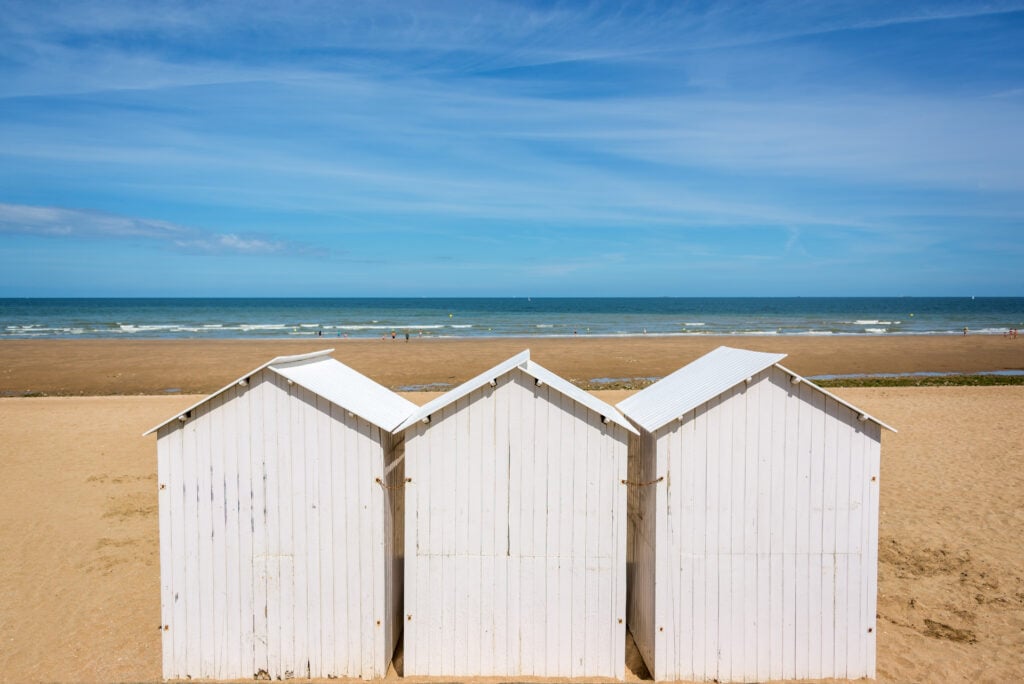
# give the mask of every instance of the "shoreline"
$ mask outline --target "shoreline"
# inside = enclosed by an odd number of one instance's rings
[[[527,348],[536,362],[584,388],[615,389],[607,381],[661,378],[720,345],[789,354],[782,364],[803,376],[938,373],[972,375],[988,372],[1024,370],[1024,342],[997,335],[909,335],[863,336],[851,335],[747,336],[725,335],[601,337],[584,335],[575,337],[485,338],[340,339],[334,338],[249,340],[245,339],[77,339],[0,340],[0,396],[41,396],[207,394],[274,357],[334,348],[332,356],[389,388],[418,387],[441,390],[459,383]]]

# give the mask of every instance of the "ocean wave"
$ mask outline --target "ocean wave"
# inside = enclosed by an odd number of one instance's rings
[[[474,328],[473,324],[461,324],[459,325],[451,325],[448,327],[455,329],[461,329]]]
[[[243,331],[264,330],[282,330],[289,326],[283,324],[240,324],[239,329]]]
[[[379,325],[357,324],[351,324],[349,325],[338,325],[336,329],[347,330],[404,330],[406,329],[413,330],[440,329],[446,326],[438,324],[422,325],[406,325],[402,324],[392,325]],[[473,327],[471,326],[449,326],[452,327]]]
[[[868,333],[879,334],[883,334],[887,332],[887,328],[866,327],[864,331]]]
[[[683,324],[684,326],[693,327],[705,326],[705,322],[684,322]]]

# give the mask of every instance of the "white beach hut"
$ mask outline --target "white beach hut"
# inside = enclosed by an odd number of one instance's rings
[[[163,669],[164,678],[384,677],[401,629],[403,499],[399,490],[390,490],[402,481],[401,440],[391,432],[416,406],[328,356],[330,351],[275,358],[146,433],[157,432]]]
[[[618,411],[531,361],[528,350],[487,371],[420,408],[396,429],[405,436],[406,532],[404,674],[458,676],[623,676],[625,631],[626,461],[629,435],[637,433]]]
[[[629,479],[652,484],[629,489],[629,627],[640,652],[655,679],[733,682],[804,678],[857,678],[874,676],[880,434],[888,426],[778,364],[786,356],[720,347],[617,405],[642,430],[630,443]]]

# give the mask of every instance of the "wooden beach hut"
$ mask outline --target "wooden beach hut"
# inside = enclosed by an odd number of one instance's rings
[[[629,629],[654,679],[734,682],[805,678],[874,677],[880,435],[887,425],[778,364],[786,356],[720,347],[617,405],[641,432],[630,444],[629,479],[651,484],[629,490]]]
[[[157,432],[163,674],[164,678],[197,678],[384,677],[401,630],[403,500],[397,486],[403,478],[401,437],[391,432],[416,406],[328,356],[329,351],[275,358],[146,433]]]
[[[396,434],[405,436],[406,528],[404,675],[545,677],[623,676],[625,630],[626,460],[629,435],[637,432],[615,409],[533,362],[526,350],[420,408],[396,428]]]

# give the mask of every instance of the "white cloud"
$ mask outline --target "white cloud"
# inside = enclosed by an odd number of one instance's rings
[[[0,204],[0,233],[32,235],[54,238],[66,238],[96,240],[123,240],[132,238],[156,241],[184,250],[211,253],[259,254],[283,252],[288,248],[287,243],[231,233],[205,233],[199,229],[158,220],[125,216],[96,211],[15,204]]]

